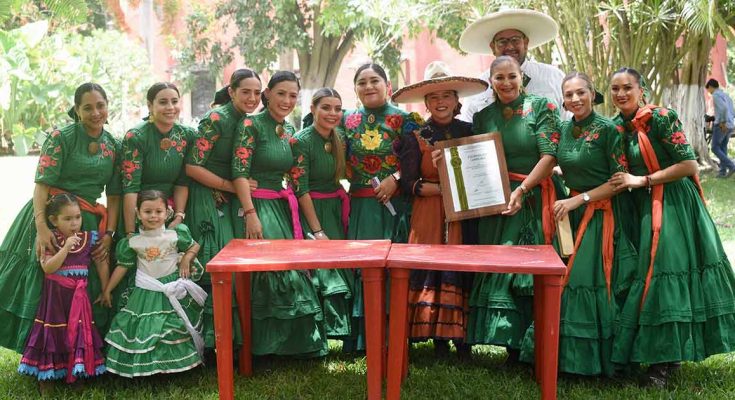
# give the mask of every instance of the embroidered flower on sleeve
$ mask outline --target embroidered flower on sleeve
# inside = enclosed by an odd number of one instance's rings
[[[209,116],[210,120],[215,122],[220,120],[220,115],[216,112],[212,112]]]
[[[549,102],[548,102],[546,106],[547,106],[548,109],[553,111],[554,110],[558,107],[553,103]]]
[[[550,141],[556,144],[558,144],[560,140],[560,133],[558,132],[553,132],[550,137]]]
[[[681,144],[685,144],[688,142],[684,133],[680,131],[677,131],[672,134],[670,139],[671,143],[679,145]]]

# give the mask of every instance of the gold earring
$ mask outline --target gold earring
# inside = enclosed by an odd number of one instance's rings
[[[638,107],[641,108],[645,106],[646,104],[644,100],[642,99],[641,98],[638,102]]]

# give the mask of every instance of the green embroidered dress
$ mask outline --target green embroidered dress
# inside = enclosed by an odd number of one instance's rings
[[[309,277],[304,271],[291,270],[280,272],[264,272],[251,274],[252,323],[252,352],[256,355],[274,354],[310,357],[326,355],[328,350],[322,310],[319,303],[318,294]],[[233,178],[255,179],[258,183],[258,190],[277,192],[284,190],[284,184],[294,163],[293,153],[289,142],[296,129],[288,123],[278,124],[272,117],[269,110],[244,118],[238,126],[238,134],[232,164]],[[294,239],[293,217],[288,201],[281,198],[273,199],[258,198],[257,191],[251,191],[252,200],[262,227],[263,237],[267,239]],[[240,218],[235,223],[235,236],[241,238],[245,237],[244,219]]]
[[[649,364],[684,361],[699,361],[713,354],[735,351],[735,275],[724,251],[715,226],[691,178],[683,178],[663,185],[662,222],[659,241],[647,296],[642,299],[651,256],[652,238],[652,213],[651,194],[644,188],[633,191],[640,216],[640,255],[635,278],[616,325],[613,353],[613,361],[620,364],[639,363]],[[683,160],[696,160],[695,155],[685,136],[675,111],[665,108],[655,108],[648,124],[648,137],[662,170]],[[614,120],[620,131],[624,132],[624,144],[631,174],[641,176],[650,174],[643,159],[637,131],[633,130],[622,116],[618,115]]]
[[[197,257],[204,266],[234,237],[234,222],[241,224],[241,219],[236,215],[240,207],[236,196],[231,193],[208,187],[193,179],[189,179],[189,196],[186,209],[186,222],[194,239],[201,246]],[[237,125],[243,115],[229,102],[209,111],[200,121],[197,133],[185,164],[203,167],[226,181],[232,180],[231,165],[233,148],[236,140]],[[213,307],[210,275],[205,272],[199,284],[210,294],[205,305],[205,314],[203,334],[207,348],[215,348]],[[236,311],[233,315],[233,331],[236,344],[242,342],[238,316]]]
[[[91,138],[85,131],[81,123],[76,123],[52,132],[44,142],[36,171],[35,182],[64,190],[94,204],[104,190],[108,195],[119,195],[121,190],[119,171],[120,150],[118,142],[107,131],[103,131],[99,138]],[[40,296],[44,275],[35,253],[36,232],[32,202],[30,200],[22,209],[11,226],[0,248],[0,296],[3,300],[0,305],[0,346],[22,353],[28,333],[32,326]],[[101,336],[108,330],[110,317],[109,309],[94,304],[93,309],[95,323]],[[94,264],[89,265],[88,292],[90,299],[96,299],[102,290],[97,271]],[[82,211],[82,230],[99,230],[99,219],[96,215]],[[98,152],[90,155],[89,144],[97,142]]]
[[[530,173],[543,155],[556,156],[560,122],[556,106],[546,98],[522,94],[508,105],[497,101],[474,115],[473,132],[479,134],[499,131],[502,137],[508,172],[526,175]],[[532,304],[533,282],[531,275],[506,274],[476,274],[469,302],[470,308],[466,343],[475,344],[495,344],[519,350],[525,333],[532,321]],[[512,216],[495,215],[478,219],[478,244],[508,245],[545,244],[545,239],[542,226],[542,189],[538,184],[524,196],[521,209]],[[522,182],[511,179],[511,191]]]
[[[344,189],[335,179],[336,163],[331,141],[322,137],[312,125],[297,133],[292,146],[295,164],[291,171],[291,182],[298,197],[311,193],[331,194]],[[327,334],[331,338],[342,338],[351,334],[352,297],[353,271],[345,269],[317,269],[312,271],[312,280],[320,296]],[[311,197],[314,208],[322,229],[329,239],[344,239],[346,234],[342,218],[342,200],[338,197],[318,199],[312,194]],[[308,222],[302,213],[301,224],[303,232],[311,232]]]
[[[175,310],[167,296],[163,292],[146,289],[133,285],[128,301],[115,316],[105,340],[109,346],[107,353],[106,364],[108,371],[126,377],[147,376],[162,373],[175,373],[191,369],[203,363],[191,335],[187,330],[184,321]],[[179,279],[178,259],[181,254],[195,244],[185,224],[179,224],[172,230],[162,228],[153,230],[142,230],[129,238],[122,239],[117,246],[118,265],[130,269],[126,274],[134,277],[139,270],[165,285]],[[179,302],[190,323],[196,331],[201,332],[203,320],[203,308],[187,293]]]
[[[559,353],[559,371],[583,375],[613,375],[614,369],[611,358],[615,317],[621,304],[625,301],[638,258],[636,251],[629,237],[630,229],[623,221],[634,218],[632,199],[626,190],[610,199],[582,205],[569,214],[575,240],[587,207],[595,207],[576,252],[569,274],[569,279],[562,294]],[[557,154],[558,163],[564,173],[564,179],[567,185],[575,194],[589,191],[607,182],[611,175],[617,172],[625,172],[627,164],[620,134],[610,120],[594,112],[582,121],[573,120],[562,122],[561,137]],[[609,293],[603,254],[605,209],[609,205],[608,222],[614,222],[614,233],[609,237],[613,244],[613,253]],[[532,361],[534,352],[533,329],[529,329],[523,342],[522,359]]]
[[[346,112],[344,119],[344,141],[347,147],[347,173],[350,184],[351,206],[347,239],[390,239],[395,242],[403,243],[407,241],[410,222],[410,197],[397,191],[391,200],[397,214],[393,216],[385,206],[377,201],[372,193],[371,178],[376,177],[381,181],[399,169],[398,157],[393,153],[393,143],[402,135],[412,134],[425,123],[417,113],[408,113],[390,104],[375,109],[365,108]],[[345,343],[345,351],[364,350],[364,311],[361,274],[359,269],[355,269],[353,323],[352,331],[355,343]]]

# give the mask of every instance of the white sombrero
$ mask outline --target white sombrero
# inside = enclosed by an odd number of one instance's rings
[[[468,53],[488,54],[492,52],[489,45],[497,33],[509,29],[515,29],[525,34],[529,41],[528,50],[553,40],[558,35],[558,24],[552,18],[545,14],[537,11],[524,9],[509,9],[490,14],[475,21],[466,28],[459,39],[459,48]]]
[[[420,82],[410,85],[404,87],[395,92],[392,97],[392,101],[398,103],[420,103],[424,102],[425,97],[428,93],[443,91],[455,91],[458,97],[465,97],[481,93],[487,89],[488,85],[486,81],[479,79],[452,75],[448,67],[444,62],[439,61],[435,61],[427,65],[424,74],[424,80]]]

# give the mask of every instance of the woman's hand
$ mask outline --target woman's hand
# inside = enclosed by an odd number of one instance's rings
[[[254,179],[250,178],[249,177],[248,181],[250,188],[251,192],[257,189],[258,187],[258,181]]]
[[[443,157],[443,150],[439,149],[437,150],[433,150],[431,153],[433,167],[438,168],[438,163]]]
[[[509,202],[506,210],[502,212],[502,215],[511,216],[517,213],[521,209],[521,205],[523,197],[523,193],[520,187],[517,187],[511,194]]]
[[[251,213],[246,215],[245,220],[246,239],[263,239],[262,225],[256,213]]]
[[[628,188],[629,189],[641,188],[647,186],[647,181],[646,177],[642,176],[635,176],[628,173],[621,172],[617,172],[607,181],[613,186],[613,190],[617,192],[618,191]]]
[[[104,262],[108,260],[112,243],[112,235],[104,234],[101,240],[97,243],[93,249],[92,254],[92,258],[96,261]]]
[[[179,270],[180,278],[185,279],[189,279],[191,275],[190,270],[190,262],[184,258],[183,257],[179,264]]]
[[[389,201],[398,188],[398,185],[394,178],[390,175],[383,179],[378,187],[374,188],[375,196],[378,201],[383,204]]]
[[[315,240],[329,240],[329,237],[323,232],[325,231],[320,231],[317,233],[313,234]]]
[[[173,229],[178,225],[183,222],[183,217],[182,219],[181,215],[176,215],[169,224],[168,227],[168,229]]]
[[[47,252],[53,253],[55,250],[54,246],[58,244],[53,234],[49,228],[45,224],[37,227],[36,244],[36,254],[39,261],[43,255]]]
[[[566,199],[556,201],[553,206],[554,215],[556,220],[558,221],[564,218],[570,212],[576,209],[581,206],[582,202],[578,199],[581,196],[574,196],[574,197]]]

